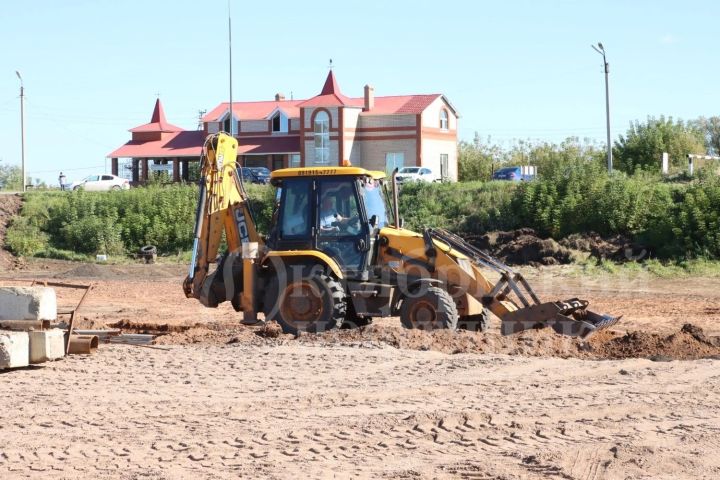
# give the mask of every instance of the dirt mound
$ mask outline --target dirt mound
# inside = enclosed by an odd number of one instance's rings
[[[567,248],[589,253],[590,255],[599,259],[608,260],[619,262],[633,260],[639,260],[647,256],[648,252],[643,246],[633,242],[627,237],[623,235],[616,235],[604,238],[594,232],[579,234],[572,234],[560,240],[559,244]]]
[[[124,277],[125,273],[121,270],[109,265],[100,265],[88,263],[83,263],[69,270],[56,274],[53,278],[81,278],[104,279],[112,279]]]
[[[587,341],[559,335],[550,329],[533,330],[510,336],[503,336],[498,333],[438,330],[434,331],[408,330],[398,326],[371,325],[367,327],[350,330],[336,330],[317,335],[303,335],[297,339],[302,343],[327,344],[367,347],[387,345],[403,349],[438,351],[451,354],[462,353],[487,353],[547,357],[599,359],[646,358],[657,360],[684,360],[720,356],[720,337],[709,337],[697,326],[685,324],[680,331],[667,336],[642,332],[633,332],[623,335],[608,331],[599,332]]]
[[[123,330],[125,332],[148,334],[159,334],[183,332],[199,325],[175,325],[151,323],[134,322],[127,320],[120,320],[122,321],[106,325],[109,327]]]
[[[709,337],[705,335],[702,329],[691,324],[685,324],[680,331],[666,336],[643,332],[630,332],[623,336],[612,337],[609,333],[602,332],[589,340],[590,345],[594,354],[599,358],[611,359],[634,358],[648,358],[656,360],[685,360],[720,356],[720,337]]]
[[[468,239],[472,244],[486,251],[503,262],[510,265],[530,265],[534,266],[547,265],[567,264],[573,261],[572,252],[551,238],[542,239],[533,229],[523,228],[506,232],[501,231],[488,233],[478,238],[472,238]]]
[[[448,354],[470,353],[479,354],[501,354],[540,357],[576,358],[602,360],[608,359],[645,358],[660,361],[720,358],[720,337],[709,337],[698,327],[688,323],[677,332],[667,336],[642,332],[631,332],[623,335],[613,331],[603,331],[596,334],[587,341],[560,335],[549,329],[531,330],[507,337],[494,332],[479,332],[438,330],[428,331],[406,329],[400,326],[373,324],[362,328],[333,330],[317,334],[302,334],[297,337],[281,333],[278,326],[272,323],[264,326],[246,326],[235,324],[212,324],[188,326],[162,326],[119,322],[112,327],[142,333],[153,333],[161,335],[156,339],[155,344],[214,344],[281,345],[302,344],[322,347],[393,348],[424,351],[436,351]]]
[[[0,194],[0,267],[7,269],[20,269],[24,264],[21,260],[15,257],[8,251],[4,247],[5,234],[9,225],[11,218],[19,213],[22,203],[22,199],[20,195],[12,194]]]
[[[633,260],[639,260],[646,257],[649,252],[645,247],[633,242],[626,236],[618,235],[603,238],[599,234],[592,232],[580,234],[572,234],[558,241],[551,238],[543,238],[534,230],[530,228],[521,228],[516,230],[490,232],[484,235],[475,237],[471,236],[465,238],[473,245],[484,250],[505,263],[511,265],[528,265],[535,266],[565,264],[573,263],[574,258],[573,251],[585,252],[596,258],[618,262]]]
[[[503,336],[498,333],[482,333],[478,332],[441,330],[427,331],[406,329],[400,326],[378,325],[370,325],[362,328],[343,330],[335,330],[315,335],[303,335],[297,338],[300,343],[377,348],[383,346],[391,346],[395,348],[426,351],[431,350],[450,354],[467,353],[487,353],[534,356],[552,356],[567,357],[574,356],[578,350],[578,341],[570,338],[557,335],[549,329],[528,331],[516,336]]]

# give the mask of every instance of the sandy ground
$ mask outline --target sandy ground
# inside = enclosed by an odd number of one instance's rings
[[[451,351],[498,351],[509,355],[447,352],[446,338],[405,336],[392,319],[381,322],[364,336],[348,331],[312,338],[263,338],[253,329],[237,326],[240,316],[227,307],[209,310],[183,297],[180,284],[184,269],[176,266],[131,266],[101,267],[54,262],[30,263],[28,270],[3,273],[0,277],[43,278],[97,284],[79,316],[84,326],[99,327],[120,321],[177,326],[202,325],[158,340],[164,350],[105,344],[94,356],[73,356],[55,363],[0,374],[0,478],[428,478],[720,478],[720,360],[652,361],[642,357],[619,360],[586,360],[587,345],[529,334],[495,349],[458,349]],[[675,335],[684,323],[694,323],[710,335],[720,335],[720,280],[705,278],[661,280],[645,276],[580,278],[555,268],[528,272],[539,293],[552,299],[571,296],[587,298],[596,310],[625,315],[620,330],[649,330],[659,335]],[[488,337],[458,334],[462,341],[484,346]],[[74,296],[61,292],[61,303],[71,303]]]

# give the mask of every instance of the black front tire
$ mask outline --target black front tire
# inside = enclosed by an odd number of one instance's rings
[[[340,327],[345,319],[347,307],[344,288],[338,281],[325,273],[312,268],[297,269],[289,267],[281,271],[277,272],[271,280],[265,294],[264,303],[264,309],[266,316],[266,321],[276,320],[284,332],[296,335],[302,332],[316,333]]]
[[[403,327],[411,329],[433,330],[440,329],[444,329],[457,330],[458,314],[456,305],[450,294],[447,291],[435,286],[429,286],[425,292],[417,296],[409,296],[403,299],[400,311],[400,317]]]

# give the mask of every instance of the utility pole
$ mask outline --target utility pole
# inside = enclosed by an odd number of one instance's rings
[[[230,135],[234,137],[235,133],[234,131],[235,127],[233,117],[233,108],[232,85],[232,37],[230,0],[228,0],[228,31],[229,53],[229,111]]]
[[[608,172],[611,173],[613,169],[612,147],[611,143],[610,120],[609,88],[609,63],[607,62],[604,48],[601,42],[598,42],[597,46],[591,45],[592,48],[603,56],[605,79],[606,115],[607,141],[607,164]]]
[[[16,74],[20,81],[20,104],[21,126],[21,164],[22,186],[22,191],[25,192],[26,190],[25,165],[25,146],[24,123],[24,91],[23,80],[18,70]]]

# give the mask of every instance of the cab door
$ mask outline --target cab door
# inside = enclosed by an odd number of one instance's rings
[[[350,278],[362,276],[365,270],[367,261],[366,253],[369,249],[369,227],[359,199],[357,188],[358,181],[355,177],[340,177],[324,177],[317,181],[318,187],[316,194],[317,209],[316,230],[316,248],[334,258]]]
[[[283,180],[280,191],[279,205],[277,211],[277,218],[275,230],[270,234],[270,241],[272,248],[279,250],[312,250],[314,246],[313,238],[315,218],[313,214],[314,208],[313,181],[308,178],[292,178]]]

